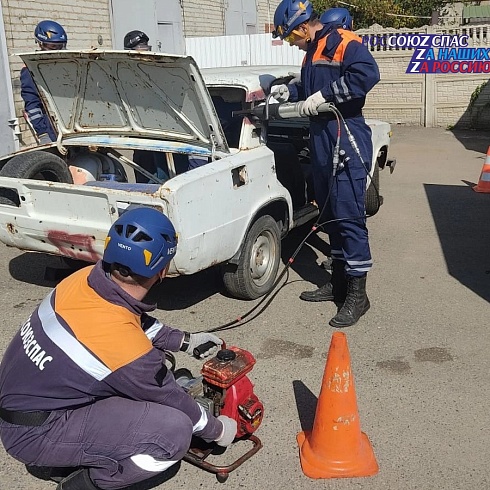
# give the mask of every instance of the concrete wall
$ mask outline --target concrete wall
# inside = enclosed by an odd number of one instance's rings
[[[405,74],[414,50],[387,49],[382,50],[372,49],[372,53],[377,61],[382,79],[367,97],[366,112],[368,116],[383,119],[395,124],[418,125],[429,127],[461,127],[490,130],[490,87],[485,86],[490,74],[457,73],[439,74]],[[469,46],[488,49],[490,45],[490,25],[471,28],[463,26],[446,28],[439,26],[428,26],[411,30],[411,32],[434,34],[463,34],[469,36]],[[385,29],[380,26],[373,26],[368,29],[357,31],[360,36],[368,34],[376,36],[398,33],[395,29]]]
[[[46,2],[27,0],[9,0],[8,2],[2,1],[1,6],[4,19],[7,47],[10,57],[10,64],[15,107],[20,126],[22,132],[21,145],[28,145],[34,143],[34,139],[22,116],[23,108],[23,102],[20,96],[20,86],[19,73],[23,65],[21,59],[14,54],[35,50],[34,33],[35,27],[39,21],[46,19],[54,20],[62,24],[67,32],[69,48],[80,49],[93,47],[112,48],[109,4],[108,0],[58,0]]]
[[[486,108],[490,101],[490,88],[481,90],[478,97],[474,96],[474,102],[470,103],[472,99],[472,95],[479,86],[488,80],[488,74],[406,74],[405,71],[411,58],[411,53],[382,53],[373,53],[380,69],[381,80],[368,96],[365,112],[368,116],[386,120],[394,124],[419,125],[430,127],[449,127],[453,126],[470,127],[481,129],[490,129],[488,112]]]

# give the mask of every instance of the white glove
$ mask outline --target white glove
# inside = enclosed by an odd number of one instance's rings
[[[289,90],[287,86],[288,85],[283,84],[281,85],[275,85],[271,88],[270,92],[272,96],[276,101],[281,102],[286,102],[289,98]]]
[[[52,142],[50,136],[46,133],[44,133],[38,136],[39,144],[42,145],[47,144]]]
[[[219,415],[216,419],[220,420],[223,426],[222,434],[214,441],[220,446],[225,447],[230,446],[235,438],[237,431],[237,424],[236,420],[224,415]]]
[[[194,349],[205,344],[209,342],[213,343],[215,345],[209,345],[205,351],[200,353],[197,357],[202,359],[210,356],[215,354],[219,349],[223,342],[220,338],[213,334],[204,332],[202,333],[190,334],[187,348],[185,345],[185,336],[182,344],[181,350],[192,356],[194,355]]]
[[[288,75],[293,77],[289,82],[289,84],[299,84],[301,81],[301,73],[299,72],[288,72]]]
[[[301,110],[301,114],[305,116],[314,116],[318,115],[318,107],[322,104],[326,102],[326,100],[321,93],[321,90],[313,94],[306,99],[303,103]]]

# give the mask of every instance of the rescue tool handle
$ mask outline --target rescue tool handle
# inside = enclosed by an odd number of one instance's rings
[[[193,355],[198,358],[200,358],[203,354],[217,345],[213,341],[209,341],[205,343],[198,346],[193,349]]]
[[[216,344],[210,340],[209,341],[195,347],[192,353],[195,357],[200,358],[202,353],[203,354],[210,349],[217,346],[219,344]],[[226,345],[224,340],[222,338],[223,342],[219,347],[222,349],[226,349]]]

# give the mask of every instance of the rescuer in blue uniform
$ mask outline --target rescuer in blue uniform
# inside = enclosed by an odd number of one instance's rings
[[[24,101],[24,106],[28,121],[36,132],[36,136],[40,144],[45,144],[56,140],[56,134],[46,113],[45,109],[31,75],[28,69],[24,66],[21,70],[20,74],[21,88],[21,95]],[[37,43],[42,51],[60,50],[66,48],[67,40],[67,35],[63,27],[57,22],[50,20],[45,20],[38,23],[35,29],[35,39]]]
[[[340,328],[354,325],[370,306],[366,291],[366,276],[372,265],[365,214],[365,193],[368,173],[373,159],[371,132],[362,115],[366,95],[380,79],[379,72],[376,62],[359,37],[352,32],[352,18],[346,9],[337,8],[328,10],[319,18],[309,0],[282,0],[276,10],[274,18],[275,29],[273,36],[287,41],[291,45],[306,51],[301,72],[301,83],[272,87],[271,94],[284,101],[284,93],[289,92],[290,101],[304,100],[302,114],[310,117],[310,137],[316,201],[323,212],[320,221],[333,220],[324,227],[329,235],[332,252],[332,277],[330,282],[316,290],[303,292],[300,297],[307,301],[334,301],[343,305],[330,321],[330,325]],[[343,116],[362,157],[362,162],[352,146],[342,120],[339,124],[333,112],[319,114],[318,107],[325,102],[333,103]],[[340,162],[334,170],[334,149],[340,133]]]

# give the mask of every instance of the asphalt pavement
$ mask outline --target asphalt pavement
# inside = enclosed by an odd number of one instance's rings
[[[225,484],[218,483],[215,476],[183,462],[175,476],[153,488],[260,489],[375,489],[462,490],[490,488],[489,442],[490,438],[490,338],[488,334],[490,310],[490,194],[476,194],[471,188],[478,180],[490,141],[490,133],[394,126],[390,155],[398,160],[394,173],[383,170],[380,176],[384,204],[377,215],[368,220],[374,267],[368,278],[368,293],[372,307],[356,326],[346,329],[362,430],[369,436],[379,465],[379,473],[373,477],[321,480],[311,480],[301,471],[296,434],[312,425],[333,328],[327,325],[336,310],[332,303],[307,304],[297,298],[302,290],[314,288],[328,277],[320,264],[329,251],[327,236],[320,234],[309,239],[296,258],[287,283],[263,312],[247,324],[221,334],[227,343],[250,350],[258,361],[249,376],[255,384],[255,392],[265,406],[265,419],[256,433],[264,447],[229,476]],[[150,294],[159,305],[155,315],[166,323],[192,331],[212,328],[239,317],[257,303],[235,300],[224,295],[217,271],[212,269],[193,276],[168,279]],[[59,266],[59,259],[0,246],[1,353],[20,325],[55,284],[52,277],[45,277],[46,266]],[[56,484],[35,478],[0,448],[0,489],[54,490]],[[303,228],[292,233],[282,244],[285,263],[309,229]],[[179,353],[177,364],[198,373],[201,363]],[[239,445],[212,461],[216,464],[229,464],[238,451]]]

